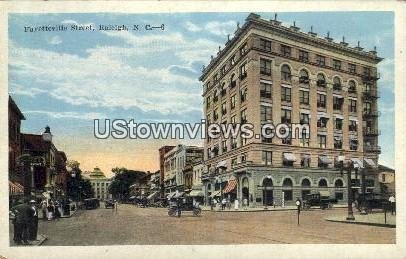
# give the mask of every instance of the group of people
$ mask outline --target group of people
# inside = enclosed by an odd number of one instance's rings
[[[42,219],[47,220],[59,219],[63,214],[63,208],[60,202],[51,200],[48,202],[45,200],[44,199],[41,203]]]
[[[29,241],[33,241],[37,240],[38,224],[38,211],[36,205],[36,201],[27,199],[24,202],[15,206],[11,210],[12,222],[14,226],[14,235],[13,239],[15,244],[19,245],[24,244],[29,244]]]

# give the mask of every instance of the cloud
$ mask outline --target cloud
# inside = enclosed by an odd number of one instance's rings
[[[394,89],[393,90],[394,76],[394,59],[392,58],[387,58],[389,59],[385,59],[380,63],[378,65],[378,70],[380,74],[380,79],[378,82],[378,84],[383,86],[386,87],[391,87],[393,91]]]
[[[106,32],[105,35],[124,40],[129,46],[97,46],[87,49],[85,57],[45,50],[25,48],[12,43],[9,62],[11,83],[15,79],[27,78],[31,81],[41,80],[42,90],[54,98],[69,104],[93,107],[116,108],[132,109],[137,108],[145,112],[156,112],[167,115],[182,114],[201,112],[201,106],[196,104],[201,102],[201,85],[197,78],[195,67],[195,61],[206,62],[210,53],[214,51],[218,43],[205,39],[189,40],[179,33],[163,35],[150,35],[140,36],[125,32]],[[174,55],[173,65],[162,65],[158,62],[149,66],[143,63],[132,62],[141,59],[148,59],[155,56],[161,57],[161,54]],[[30,90],[31,85],[28,84],[13,90],[26,95]],[[155,48],[154,44],[160,46]],[[152,63],[148,61],[144,63]]]
[[[34,97],[38,95],[39,94],[46,93],[46,91],[42,89],[34,87],[29,87],[31,88],[27,89],[21,85],[16,83],[10,83],[10,91],[8,91],[12,94],[25,96]]]
[[[62,43],[62,41],[61,37],[57,36],[55,36],[51,38],[48,42],[49,44],[54,45],[58,45]]]
[[[227,21],[223,22],[217,21],[211,21],[202,26],[197,25],[189,21],[187,22],[186,22],[184,26],[188,31],[195,32],[199,32],[203,31],[219,36],[227,36],[228,34],[232,34],[235,31],[237,23],[234,21]]]
[[[71,119],[90,120],[103,118],[107,117],[104,114],[100,113],[96,113],[92,112],[88,113],[68,112],[56,112],[52,111],[34,110],[27,110],[29,111],[24,111],[24,114],[38,114],[45,115],[52,118],[59,119],[67,119],[67,118]]]

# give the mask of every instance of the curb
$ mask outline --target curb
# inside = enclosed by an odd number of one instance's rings
[[[250,212],[263,212],[282,211],[295,211],[298,209],[296,208],[273,208],[275,209],[271,209],[265,210],[266,209],[252,210],[218,210],[202,209],[202,211],[212,212],[217,213],[227,213]],[[346,206],[345,206],[336,206],[331,209],[346,208]],[[312,208],[308,211],[317,210],[322,210],[319,208],[314,207],[316,208]],[[301,212],[303,211],[302,209]]]
[[[335,220],[331,219],[324,219],[327,221],[339,223],[350,224],[368,225],[372,226],[383,227],[392,228],[396,228],[396,224],[388,224],[382,223],[366,222],[348,221]]]

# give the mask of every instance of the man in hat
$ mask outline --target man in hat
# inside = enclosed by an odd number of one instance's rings
[[[30,206],[32,210],[32,217],[31,221],[29,225],[29,240],[33,240],[33,241],[37,240],[38,222],[38,211],[36,207],[36,202],[35,200],[31,200],[30,202]]]
[[[33,213],[32,208],[28,205],[29,201],[29,200],[25,199],[24,203],[20,204],[16,206],[11,209],[12,213],[15,215],[15,219],[14,223],[15,225],[14,232],[15,230],[14,236],[14,240],[17,245],[25,244],[29,244],[28,240],[29,236],[29,228],[32,218]]]

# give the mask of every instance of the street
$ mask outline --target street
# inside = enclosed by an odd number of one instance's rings
[[[352,244],[381,243],[395,243],[395,228],[390,228],[329,222],[324,219],[329,216],[346,216],[346,209],[320,210],[305,211],[300,214],[300,226],[297,225],[297,216],[296,211],[250,212],[217,212],[203,211],[201,217],[195,217],[189,212],[184,213],[181,218],[167,216],[167,208],[140,208],[127,204],[120,204],[117,213],[111,209],[105,209],[103,205],[99,208],[94,210],[80,210],[73,217],[61,219],[57,221],[41,221],[39,227],[39,234],[47,234],[48,238],[43,245],[64,245],[68,246],[99,245],[117,245],[154,244],[159,245],[172,244],[176,245],[199,244],[253,244],[320,243],[348,243]]]

